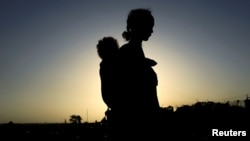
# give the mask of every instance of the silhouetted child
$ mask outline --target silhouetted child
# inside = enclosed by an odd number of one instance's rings
[[[104,37],[100,40],[99,41],[97,45],[97,51],[99,56],[102,60],[100,64],[99,75],[100,73],[101,85],[101,90],[102,96],[104,103],[109,107],[107,108],[111,108],[112,106],[114,94],[115,73],[116,57],[119,47],[119,45],[116,39],[112,37],[108,36],[110,37]]]
[[[119,44],[115,38],[108,36],[107,37],[103,37],[102,39],[98,41],[97,48],[97,52],[99,56],[102,60],[100,64],[100,70],[99,70],[101,81],[101,87],[102,97],[106,105],[110,108],[112,107],[112,100],[114,96],[114,87],[116,83],[115,82],[115,74],[118,72],[114,71],[117,69],[115,67],[117,62],[116,61],[117,53],[119,48]],[[145,64],[150,66],[154,66],[158,63],[153,60],[148,58],[145,58]]]

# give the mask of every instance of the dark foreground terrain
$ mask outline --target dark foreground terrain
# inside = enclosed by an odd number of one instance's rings
[[[73,124],[54,124],[50,123],[44,124],[14,124],[10,123],[8,124],[4,124],[0,125],[0,132],[1,136],[0,140],[31,140],[58,140],[73,141],[77,140],[92,141],[104,141],[105,139],[105,131],[104,126],[103,126],[99,123],[95,123]]]
[[[174,112],[171,108],[161,108],[161,120],[160,131],[159,135],[161,136],[162,141],[185,140],[209,141],[218,140],[227,140],[231,139],[237,141],[250,140],[250,118],[249,109],[244,108],[237,106],[232,107],[224,104],[208,103],[196,103],[195,105],[189,106],[183,106],[179,108]],[[53,123],[35,124],[24,124],[12,123],[0,124],[0,141],[9,140],[54,140],[77,141],[75,140],[90,141],[108,141],[109,134],[107,129],[108,127],[107,120],[106,122],[105,117],[103,121],[92,123],[70,124],[71,123],[51,124]],[[124,133],[125,132],[130,129],[124,129]]]

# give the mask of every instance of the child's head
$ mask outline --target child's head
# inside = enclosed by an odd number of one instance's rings
[[[118,48],[119,50],[119,45],[116,39],[112,37],[104,37],[103,39],[99,40],[99,41],[96,47],[97,47],[97,50],[98,54],[101,59],[105,59],[114,57],[114,56],[117,52]]]

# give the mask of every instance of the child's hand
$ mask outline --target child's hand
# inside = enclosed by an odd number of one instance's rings
[[[158,63],[156,61],[148,58],[146,58],[145,61],[145,63],[151,66],[154,66]]]

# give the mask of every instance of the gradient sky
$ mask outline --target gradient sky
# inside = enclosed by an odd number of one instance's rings
[[[81,116],[85,122],[99,121],[103,118],[106,107],[101,98],[99,72],[99,66],[100,60],[96,52],[96,45],[99,39],[105,36],[113,36],[119,41],[120,45],[126,43],[121,36],[126,27],[126,20],[128,12],[135,8],[150,8],[155,19],[154,32],[148,42],[143,42],[143,46],[146,56],[157,61],[158,65],[154,67],[159,79],[158,96],[161,106],[165,107],[170,105],[175,107],[185,104],[192,104],[198,101],[224,101],[244,100],[248,92],[250,94],[250,1],[244,0],[130,0],[123,1],[111,0],[101,1],[87,0],[1,0],[0,7],[0,123],[5,123],[11,120],[18,123],[63,122],[69,119],[70,115],[77,114]]]

